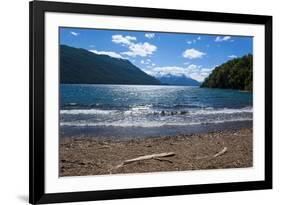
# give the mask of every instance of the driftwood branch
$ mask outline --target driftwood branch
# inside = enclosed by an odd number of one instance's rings
[[[214,155],[213,154],[213,158],[220,156],[227,152],[227,147],[224,147],[222,150]]]
[[[198,160],[204,159],[208,159],[215,158],[224,154],[227,152],[227,147],[225,147],[219,152],[218,152],[215,154],[211,156],[207,156],[199,157],[195,158]]]
[[[97,148],[98,149],[112,148],[110,147],[112,146],[105,145],[102,146]]]
[[[135,158],[127,160],[124,161],[124,162],[119,165],[118,165],[115,167],[116,169],[121,167],[127,164],[129,164],[135,162],[146,160],[153,159],[160,160],[164,160],[159,158],[164,157],[168,157],[173,156],[176,154],[173,152],[167,152],[169,153],[164,153],[154,154],[142,156]]]

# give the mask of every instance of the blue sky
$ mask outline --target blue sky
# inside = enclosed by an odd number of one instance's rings
[[[215,67],[233,58],[242,56],[246,54],[253,53],[253,44],[252,37],[221,35],[189,34],[155,32],[133,31],[111,30],[88,29],[68,28],[60,28],[60,44],[62,44],[78,48],[83,48],[97,54],[104,54],[112,57],[128,59],[138,67],[147,73],[156,77],[168,74],[175,75],[183,75],[190,77],[199,81],[203,81],[211,72]]]

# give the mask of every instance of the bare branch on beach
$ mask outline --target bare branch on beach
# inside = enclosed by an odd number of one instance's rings
[[[227,147],[224,147],[222,150],[214,155],[213,158],[220,156],[227,152]]]
[[[173,152],[169,152],[167,153],[163,153],[155,154],[147,155],[131,159],[127,160],[126,160],[120,164],[115,167],[115,169],[117,169],[123,166],[131,163],[145,160],[153,159],[160,160],[164,160],[160,158],[173,156],[176,154]]]
[[[211,158],[215,158],[224,154],[227,152],[227,147],[225,147],[219,152],[218,152],[215,154],[211,156],[207,155],[209,156],[198,157],[194,159],[198,159],[197,160]]]

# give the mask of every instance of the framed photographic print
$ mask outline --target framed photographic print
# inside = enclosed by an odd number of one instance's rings
[[[67,3],[32,1],[30,5],[30,203],[34,204],[129,198],[265,189],[272,189],[272,17],[268,16],[175,10]]]

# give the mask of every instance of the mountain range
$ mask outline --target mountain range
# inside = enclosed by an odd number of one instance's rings
[[[107,55],[101,55],[93,53],[84,49],[75,48],[64,45],[60,45],[60,82],[64,84],[128,84],[155,85],[159,85],[162,83],[155,78],[147,74],[134,65],[129,61],[125,59],[114,58]]]
[[[169,74],[159,77],[155,76],[151,76],[146,73],[133,64],[129,60],[118,58],[114,58],[107,55],[102,55],[94,53],[84,49],[71,47],[66,45],[60,45],[60,82],[63,84],[124,84],[147,85],[179,85],[196,86],[201,84],[195,80],[194,80],[183,75],[181,76]]]
[[[162,84],[174,85],[191,86],[199,86],[200,84],[199,82],[191,78],[189,78],[184,75],[177,75],[167,74],[162,76],[156,77]]]

